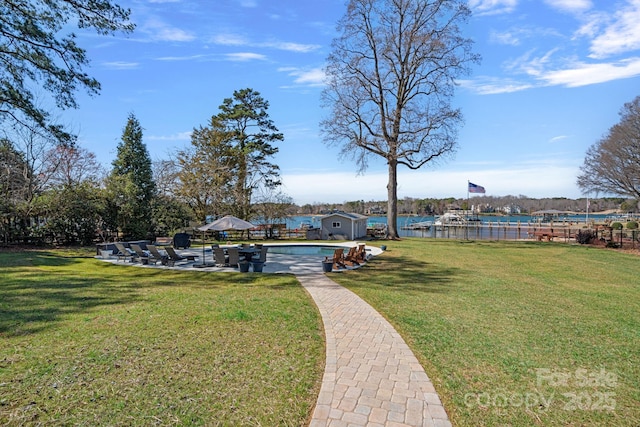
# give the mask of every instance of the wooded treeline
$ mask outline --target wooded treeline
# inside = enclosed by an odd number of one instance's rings
[[[400,215],[439,215],[451,209],[469,209],[473,208],[474,212],[490,214],[526,214],[540,210],[546,210],[553,209],[562,211],[587,212],[587,198],[571,199],[562,197],[546,198],[531,198],[524,195],[514,196],[508,195],[506,196],[474,196],[468,200],[464,198],[406,198],[398,200],[398,211]],[[370,215],[384,215],[384,209],[387,204],[386,200],[378,201],[349,201],[342,203],[322,203],[308,204],[297,207],[296,212],[300,215],[318,215],[335,210]],[[589,212],[597,212],[618,210],[622,212],[637,212],[637,200],[618,197],[588,199]]]
[[[280,223],[289,211],[291,200],[278,191],[280,184],[279,168],[270,159],[279,149],[271,144],[284,139],[267,115],[268,103],[253,89],[242,89],[223,101],[218,114],[214,115],[208,125],[194,129],[190,145],[176,154],[175,158],[152,163],[143,140],[143,128],[133,113],[129,116],[110,171],[105,171],[92,153],[72,143],[61,142],[31,128],[20,128],[0,139],[0,239],[3,244],[34,244],[83,245],[112,240],[153,239],[157,236],[167,236],[224,215],[230,214],[249,220],[261,217],[261,223]]]

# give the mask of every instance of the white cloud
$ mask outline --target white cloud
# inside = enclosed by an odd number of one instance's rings
[[[182,141],[191,139],[191,131],[187,131],[183,132],[180,132],[176,134],[171,135],[159,136],[150,136],[144,138],[151,141]]]
[[[252,42],[243,36],[229,33],[215,35],[211,42],[217,44],[231,46],[242,46],[263,48],[267,48],[300,53],[306,53],[317,50],[322,46],[315,44],[303,44],[299,43],[278,41],[258,42]]]
[[[618,54],[640,49],[640,14],[640,0],[629,0],[629,5],[615,12],[611,20],[602,33],[594,38],[591,44],[591,58],[603,58]]]
[[[305,69],[301,69],[290,67],[286,68],[280,68],[279,71],[283,72],[287,72],[289,76],[295,77],[294,82],[297,85],[317,87],[319,86],[323,86],[325,82],[325,74],[322,68]]]
[[[265,55],[255,53],[247,52],[240,52],[227,54],[224,56],[229,60],[242,62],[256,60],[265,60],[267,59]]]
[[[134,69],[138,68],[140,64],[136,62],[112,61],[114,62],[104,62],[103,65],[105,68],[119,70],[123,70]]]
[[[491,31],[490,36],[490,41],[498,44],[505,45],[516,46],[520,44],[520,37],[516,33],[512,31],[504,32]]]
[[[555,143],[566,139],[570,137],[566,135],[560,135],[555,137],[554,137],[549,140],[550,143]]]
[[[468,4],[475,14],[480,15],[493,15],[498,14],[509,13],[513,11],[517,7],[518,0],[469,0]]]
[[[533,56],[534,52],[532,51],[527,52],[507,65],[506,68],[513,71],[522,72],[530,76],[537,77],[543,74],[548,68],[552,67],[554,63],[553,57],[559,49],[555,48],[540,56]]]
[[[592,64],[581,62],[577,63],[571,68],[546,72],[539,75],[539,78],[544,81],[549,85],[560,85],[568,87],[576,87],[589,85],[638,76],[640,75],[640,57],[631,58],[614,63],[600,63]]]
[[[596,12],[592,12],[588,14],[584,15],[582,24],[580,28],[576,31],[574,35],[574,39],[585,37],[589,39],[593,39],[602,31],[602,27],[607,25],[607,24],[610,19],[609,15],[601,11]]]
[[[176,56],[172,56],[160,57],[156,58],[156,60],[161,61],[184,61],[199,60],[207,57],[206,55],[198,54],[199,55],[181,56],[183,57]]]
[[[288,42],[272,42],[268,43],[257,44],[256,46],[261,46],[273,48],[280,50],[302,53],[305,53],[317,50],[322,46],[314,44],[304,44]]]
[[[592,4],[591,0],[545,0],[544,2],[553,8],[561,11],[573,13],[577,13],[584,12],[592,8]]]
[[[141,26],[140,31],[150,35],[151,38],[155,41],[189,42],[195,39],[194,35],[186,31],[169,25],[156,18],[151,18]]]
[[[235,46],[239,46],[250,45],[247,39],[240,35],[228,33],[220,34],[215,36],[212,40],[213,43],[222,45]]]
[[[510,79],[502,78],[484,77],[480,77],[473,80],[462,80],[456,81],[460,86],[473,92],[482,95],[490,95],[516,92],[532,88],[535,86],[529,83],[515,81]]]

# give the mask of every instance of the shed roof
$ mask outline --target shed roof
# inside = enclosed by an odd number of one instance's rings
[[[356,213],[339,212],[335,212],[322,217],[325,218],[335,216],[340,216],[348,219],[355,220],[364,219],[368,219],[368,217],[364,215]]]

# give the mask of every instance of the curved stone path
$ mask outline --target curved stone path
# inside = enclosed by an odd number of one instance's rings
[[[443,406],[429,378],[408,346],[392,326],[368,304],[352,292],[332,281],[324,273],[297,274],[298,279],[313,298],[322,316],[326,338],[326,365],[318,400],[309,427],[386,426],[451,426]]]

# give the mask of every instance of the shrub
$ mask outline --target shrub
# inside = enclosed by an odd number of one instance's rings
[[[596,237],[595,233],[591,230],[588,229],[584,230],[579,230],[576,236],[576,242],[580,244],[589,244],[593,242]]]
[[[624,227],[623,226],[620,222],[614,222],[611,224],[611,228],[614,230],[620,230]]]
[[[626,228],[632,230],[638,229],[638,222],[636,221],[630,221],[626,223]]]

